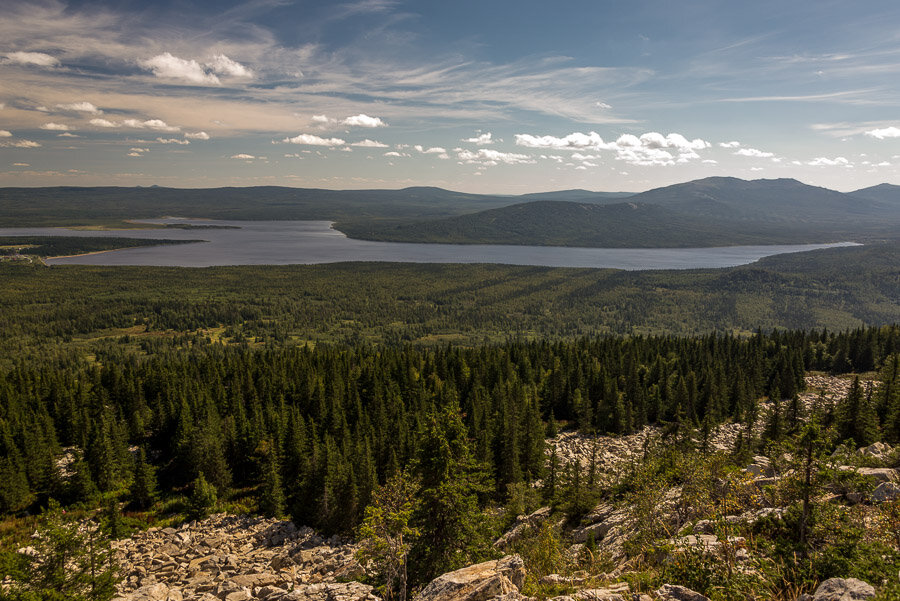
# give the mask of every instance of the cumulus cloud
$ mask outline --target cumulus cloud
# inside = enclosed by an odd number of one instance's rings
[[[0,130],[0,138],[5,137],[12,137],[12,133],[10,131],[6,130]]]
[[[176,138],[171,138],[165,139],[167,138],[157,137],[156,142],[163,144],[168,144],[187,145],[191,142],[187,140],[183,140]]]
[[[446,154],[446,149],[439,147],[431,147],[426,149],[421,145],[414,145],[413,148],[419,152],[425,154]]]
[[[852,164],[847,158],[840,156],[835,158],[819,157],[815,158],[807,163],[807,165],[814,166],[851,166]]]
[[[81,102],[58,104],[57,103],[56,108],[66,111],[89,113],[90,114],[101,114],[104,112],[90,102],[83,101]]]
[[[350,145],[353,146],[358,147],[377,148],[387,148],[388,145],[380,142],[368,139],[364,139],[363,141],[355,142]]]
[[[222,54],[214,56],[207,64],[207,67],[214,72],[222,75],[241,78],[249,78],[253,76],[252,71],[239,63]]]
[[[396,151],[390,151],[385,153],[384,152],[384,156],[393,157],[409,157],[410,155],[405,153],[401,153]]]
[[[338,138],[324,138],[311,134],[299,134],[298,136],[285,138],[281,142],[288,143],[317,146],[341,146],[345,144],[345,140]]]
[[[21,162],[17,162],[12,164],[13,166],[22,167],[29,167],[30,165],[31,164]]]
[[[379,117],[373,117],[363,114],[359,114],[345,118],[342,122],[343,125],[370,128],[383,127],[387,125]]]
[[[891,127],[870,130],[865,132],[865,135],[878,139],[895,138],[900,137],[900,128],[892,126]]]
[[[536,148],[571,149],[582,149],[586,148],[605,149],[609,149],[613,147],[605,143],[598,133],[592,131],[587,134],[576,132],[561,138],[548,135],[542,136],[535,136],[528,134],[515,134],[516,145],[527,147]]]
[[[736,141],[730,141],[728,142],[722,142],[718,144],[719,147],[726,148],[736,148],[741,146],[740,142]]]
[[[474,151],[458,148],[454,149],[460,162],[464,164],[476,164],[486,166],[494,166],[502,163],[510,165],[519,164],[530,164],[536,162],[533,158],[524,154],[502,152],[490,149],[481,149]]]
[[[53,131],[69,131],[70,129],[68,125],[51,122],[44,124],[40,126],[41,129]]]
[[[735,155],[742,156],[760,158],[769,158],[774,157],[774,153],[770,152],[763,151],[753,148],[741,148],[734,153]]]
[[[236,154],[231,156],[230,158],[234,159],[245,160],[252,160],[257,158],[253,155],[242,153],[239,154]]]
[[[36,52],[25,52],[19,51],[15,52],[7,53],[3,62],[24,65],[33,65],[45,67],[55,67],[60,65],[59,60],[52,56],[44,53]]]
[[[60,134],[58,134],[58,137],[64,137],[75,138],[80,137],[76,135],[68,132],[64,132]]]
[[[209,85],[220,85],[220,79],[212,72],[207,72],[201,64],[192,59],[183,59],[175,56],[168,52],[138,62],[141,67],[152,72],[158,78],[178,80],[194,84]]]
[[[158,119],[153,119],[142,121],[134,119],[127,119],[122,122],[123,126],[139,129],[151,129],[159,131],[174,132],[180,131],[180,127],[168,125],[166,122]]]
[[[616,152],[616,158],[635,165],[671,165],[677,163],[685,163],[701,157],[696,151],[711,148],[711,143],[698,138],[690,140],[678,133],[671,133],[665,136],[657,132],[648,132],[639,136],[624,134],[612,142],[605,142],[600,135],[593,131],[588,133],[575,132],[564,137],[544,136],[535,136],[527,134],[516,134],[516,143],[521,146],[536,148],[546,148],[576,150],[611,150]]]
[[[115,128],[121,126],[118,124],[103,118],[94,118],[89,121],[90,124],[97,127],[110,128]]]
[[[204,131],[200,131],[198,132],[187,132],[183,135],[188,139],[203,140],[209,140],[210,136]]]
[[[321,125],[329,125],[337,123],[337,120],[329,117],[325,115],[314,115],[311,119],[312,122]]]
[[[479,135],[461,140],[461,141],[475,144],[480,146],[483,145],[488,145],[493,143],[492,135],[490,132],[486,132]]]

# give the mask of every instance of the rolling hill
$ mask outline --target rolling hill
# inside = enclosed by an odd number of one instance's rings
[[[352,237],[409,242],[486,243],[606,247],[675,247],[824,242],[894,238],[900,223],[900,199],[893,203],[888,198],[894,187],[867,195],[848,194],[809,185],[790,179],[748,181],[729,177],[714,177],[660,188],[637,194],[611,204],[543,200],[494,208],[476,213],[436,219],[381,224],[362,231],[351,224],[339,223],[337,227]]]

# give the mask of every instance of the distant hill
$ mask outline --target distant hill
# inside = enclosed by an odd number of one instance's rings
[[[851,196],[893,205],[900,207],[900,186],[884,183],[878,185],[850,192],[849,195]]]
[[[240,220],[365,220],[421,218],[450,216],[515,203],[515,197],[468,194],[429,187],[414,187],[398,190],[336,190],[277,187],[258,187],[191,189],[155,187],[52,187],[48,188],[0,188],[0,227],[87,224],[102,221],[172,216]]]
[[[573,189],[571,190],[564,190],[524,194],[517,197],[520,201],[527,201],[548,200],[608,204],[614,203],[632,196],[636,193],[626,192],[598,192],[581,189]]]
[[[713,177],[651,190],[611,204],[541,200],[495,208],[476,213],[429,220],[371,226],[364,232],[344,224],[337,226],[349,235],[371,239],[417,242],[486,243],[609,247],[676,247],[815,242],[893,238],[900,225],[900,203],[887,202],[884,198],[865,198],[805,184],[793,179],[759,180],[750,181],[727,177]],[[543,196],[583,194],[587,191],[564,191]]]
[[[467,194],[434,187],[412,187],[399,190],[337,190],[267,187],[195,189],[102,187],[0,188],[0,227],[91,224],[121,225],[122,220],[174,216],[235,220],[329,220],[350,237],[387,241],[521,244],[608,247],[675,247],[897,239],[900,231],[900,186],[885,184],[847,194],[786,179],[748,181],[731,177],[711,177],[634,194],[574,189],[513,196]]]

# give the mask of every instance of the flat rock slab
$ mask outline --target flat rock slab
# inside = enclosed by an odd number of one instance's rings
[[[498,596],[516,593],[524,581],[525,573],[524,563],[520,555],[511,555],[498,560],[480,563],[441,575],[428,584],[415,599],[415,601],[486,601]]]

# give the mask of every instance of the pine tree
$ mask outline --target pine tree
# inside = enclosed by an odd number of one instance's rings
[[[407,558],[413,542],[420,532],[409,524],[415,512],[416,496],[416,487],[408,475],[395,474],[373,494],[372,504],[365,508],[365,515],[360,528],[361,547],[358,556],[362,563],[373,562],[384,585],[382,598],[391,601],[405,601],[407,594]]]
[[[156,479],[154,467],[147,461],[145,449],[140,446],[134,465],[134,469],[132,483],[130,489],[130,493],[132,501],[138,508],[145,509],[149,508],[155,499],[156,493]]]
[[[215,507],[217,500],[216,488],[205,479],[203,472],[200,472],[198,476],[194,481],[192,485],[192,491],[188,501],[188,510],[191,516],[195,519],[201,519],[207,516]]]

